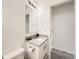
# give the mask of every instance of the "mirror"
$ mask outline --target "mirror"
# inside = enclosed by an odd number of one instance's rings
[[[30,33],[37,33],[38,31],[38,12],[36,7],[38,6],[34,4],[37,2],[33,3],[33,0],[31,3],[31,0],[27,0],[25,4],[25,34]]]

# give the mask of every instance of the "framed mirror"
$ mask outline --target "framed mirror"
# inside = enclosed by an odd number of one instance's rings
[[[25,34],[32,33],[37,33],[38,31],[38,12],[36,2],[33,0],[26,0],[25,3]]]

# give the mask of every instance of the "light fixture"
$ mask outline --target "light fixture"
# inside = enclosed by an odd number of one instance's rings
[[[35,1],[33,0],[26,0],[26,5],[27,5],[33,9],[36,9],[37,7],[37,5]]]

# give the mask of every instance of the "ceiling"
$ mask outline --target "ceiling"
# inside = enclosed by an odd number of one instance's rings
[[[42,3],[52,6],[50,5],[53,5],[64,2],[73,1],[75,0],[34,0],[37,1],[39,4]]]

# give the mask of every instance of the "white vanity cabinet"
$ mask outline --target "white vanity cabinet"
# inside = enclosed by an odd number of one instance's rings
[[[27,55],[27,59],[45,59],[47,56],[48,48],[47,43],[48,45],[48,38],[46,37],[37,37],[39,38],[35,38],[31,40],[26,42],[26,49]]]

